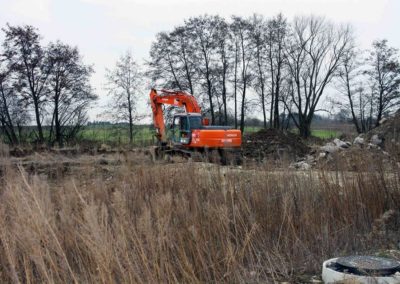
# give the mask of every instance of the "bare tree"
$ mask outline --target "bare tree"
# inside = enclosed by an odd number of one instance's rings
[[[251,25],[249,21],[240,17],[233,16],[232,21],[231,28],[235,37],[240,48],[239,61],[240,59],[240,87],[242,92],[241,101],[241,108],[240,129],[243,134],[245,121],[246,99],[246,94],[247,90],[250,86],[251,80],[250,68],[249,67],[254,51],[253,45],[251,41]]]
[[[171,49],[172,54],[177,60],[177,67],[182,75],[179,75],[185,79],[182,87],[181,88],[189,91],[193,96],[195,93],[193,78],[196,71],[193,55],[194,51],[190,41],[190,36],[187,27],[177,27],[171,32],[169,36],[171,43],[172,51]]]
[[[223,112],[224,124],[226,125],[228,122],[228,100],[227,87],[229,75],[232,64],[232,53],[233,51],[232,36],[229,29],[229,25],[224,20],[220,20],[217,27],[217,48],[216,46],[217,59],[216,61],[218,66],[217,69],[217,75],[219,79],[218,85],[220,90],[222,101]]]
[[[18,91],[27,105],[33,105],[38,134],[38,143],[44,142],[44,138],[42,126],[42,120],[44,117],[44,109],[48,94],[47,85],[48,78],[52,69],[52,65],[46,60],[46,50],[40,44],[40,36],[35,28],[31,26],[14,26],[8,25],[2,30],[5,34],[5,39],[3,44],[4,52],[8,65],[18,77],[15,87]]]
[[[260,99],[263,118],[263,124],[264,128],[267,128],[267,114],[266,101],[267,97],[266,93],[267,89],[267,73],[268,69],[267,62],[267,51],[266,40],[267,24],[263,17],[258,15],[253,15],[251,22],[251,39],[254,45],[255,49],[254,63],[252,67],[254,74],[254,83],[253,87],[258,94]]]
[[[217,16],[206,16],[208,15],[192,18],[185,22],[187,30],[190,35],[191,44],[195,47],[194,49],[196,61],[195,65],[199,75],[199,77],[203,82],[200,86],[204,88],[207,95],[211,117],[211,122],[215,124],[215,113],[213,100],[215,95],[213,92],[214,86],[213,84],[215,79],[215,69],[216,67],[213,61],[217,46],[219,33],[218,32],[218,28],[224,20]]]
[[[361,107],[363,98],[357,98],[357,96],[364,95],[359,86],[362,79],[360,57],[360,52],[355,49],[354,47],[348,49],[346,53],[343,57],[342,61],[338,69],[338,83],[337,89],[345,98],[340,97],[339,99],[333,100],[334,105],[338,106],[340,110],[349,110],[351,115],[352,121],[358,133],[365,132],[364,124],[362,122],[362,113],[363,113],[359,107]]]
[[[153,86],[161,85],[165,88],[177,89],[182,90],[184,89],[183,80],[182,82],[183,77],[180,73],[178,66],[178,58],[176,58],[176,54],[175,45],[173,45],[173,40],[169,34],[165,32],[157,34],[156,39],[151,45],[150,54],[150,60],[151,61],[147,62],[148,69],[146,73],[148,77],[150,77]]]
[[[14,145],[20,143],[21,139],[21,132],[16,129],[21,130],[21,126],[27,122],[29,118],[28,114],[25,110],[13,86],[13,82],[10,70],[9,71],[5,65],[0,61],[0,122],[3,132],[7,138],[10,144]]]
[[[290,75],[293,79],[295,89],[291,96],[298,118],[293,120],[300,131],[300,135],[306,138],[311,134],[310,128],[315,112],[318,111],[317,107],[324,93],[325,89],[334,76],[342,59],[345,55],[352,40],[352,34],[349,26],[335,26],[324,19],[319,17],[312,16],[306,17],[295,18],[290,39],[291,41],[286,50]]]
[[[279,103],[281,100],[281,90],[282,86],[283,76],[284,67],[286,59],[284,51],[286,44],[288,29],[287,21],[282,14],[278,14],[277,16],[268,21],[267,34],[267,41],[268,59],[270,68],[271,84],[271,109],[270,126],[278,129],[280,125]]]
[[[106,81],[107,79],[107,89],[110,96],[112,96],[112,109],[118,121],[128,122],[129,126],[129,138],[131,144],[133,141],[133,125],[134,121],[137,116],[137,102],[140,92],[140,88],[142,76],[140,72],[137,64],[134,60],[131,52],[126,52],[117,62],[113,70],[107,70]]]
[[[238,127],[238,108],[237,103],[238,95],[238,72],[240,61],[239,63],[240,58],[239,57],[240,53],[240,49],[239,38],[235,36],[233,37],[234,43],[234,69],[233,74],[234,74],[233,78],[234,98],[234,126],[236,130]]]
[[[400,67],[398,50],[387,45],[387,40],[382,40],[373,42],[373,47],[371,51],[369,51],[369,57],[366,59],[369,66],[365,73],[369,78],[371,94],[375,103],[376,115],[376,121],[375,126],[378,126],[384,114],[395,110],[400,104]]]
[[[97,97],[93,92],[89,82],[90,77],[93,72],[92,67],[83,64],[78,49],[59,42],[49,44],[48,53],[49,61],[53,67],[48,80],[50,93],[48,99],[51,104],[52,110],[52,116],[49,138],[49,145],[56,141],[61,148],[66,140],[74,138],[77,133],[86,120],[86,110]]]

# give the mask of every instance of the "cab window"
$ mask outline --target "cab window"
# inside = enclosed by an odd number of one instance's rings
[[[201,129],[202,127],[202,121],[200,116],[197,116],[193,117],[189,117],[190,124],[190,128],[191,130],[196,129]]]
[[[188,125],[188,121],[187,117],[180,117],[180,130],[183,131],[187,131],[189,129]]]

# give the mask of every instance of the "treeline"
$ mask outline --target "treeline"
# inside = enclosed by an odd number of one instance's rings
[[[316,112],[321,111],[339,110],[349,116],[359,132],[364,132],[379,124],[382,116],[389,114],[399,106],[399,95],[400,73],[397,49],[388,46],[386,39],[372,43],[371,50],[361,52],[357,48],[351,26],[335,24],[323,18],[314,16],[296,17],[290,22],[280,13],[271,19],[258,15],[248,18],[234,16],[227,20],[218,16],[202,16],[188,19],[181,25],[168,32],[160,32],[151,47],[147,74],[152,80],[153,85],[159,87],[184,90],[193,94],[201,101],[213,123],[227,124],[230,111],[234,118],[234,125],[243,131],[248,113],[259,112],[263,118],[263,127],[281,128],[288,124],[281,119],[290,117],[302,136],[307,138],[310,134],[310,127]],[[330,110],[320,108],[322,101],[329,102]],[[256,100],[248,95],[257,94]]]
[[[4,41],[2,45],[0,61],[0,123],[2,131],[9,143],[16,144],[23,142],[24,138],[23,130],[25,126],[35,123],[36,131],[33,139],[36,143],[63,146],[64,143],[74,139],[80,129],[87,121],[87,110],[92,102],[97,98],[89,84],[89,80],[93,72],[92,67],[84,64],[78,49],[59,41],[50,43],[45,46],[41,43],[41,36],[33,26],[14,26],[8,25],[1,30],[4,34]]]
[[[106,70],[105,88],[109,96],[105,117],[113,122],[129,124],[129,136],[131,143],[133,138],[133,125],[145,115],[141,115],[137,103],[140,96],[147,96],[146,78],[150,80],[151,87],[184,90],[194,95],[202,106],[204,113],[216,124],[232,124],[243,131],[246,124],[255,116],[262,118],[262,127],[283,129],[294,126],[304,138],[311,134],[310,126],[319,111],[338,112],[343,117],[351,120],[358,132],[365,132],[378,125],[382,118],[397,110],[400,103],[400,67],[398,50],[389,46],[385,39],[373,42],[370,50],[360,50],[357,46],[355,37],[350,25],[336,24],[318,16],[296,17],[290,21],[281,14],[270,18],[257,15],[247,18],[235,16],[228,19],[206,15],[185,20],[183,25],[157,35],[151,46],[149,59],[144,66],[139,66],[129,52],[120,56],[113,68]],[[94,68],[83,63],[79,49],[58,41],[43,46],[39,32],[33,26],[17,26],[8,25],[2,30],[4,38],[0,52],[0,124],[3,135],[10,144],[19,144],[23,139],[23,126],[35,124],[34,142],[60,145],[73,140],[87,121],[87,110],[97,97],[89,83]]]

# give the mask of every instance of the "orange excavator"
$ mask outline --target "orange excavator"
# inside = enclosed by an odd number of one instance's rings
[[[156,130],[156,136],[158,143],[156,150],[156,155],[162,155],[166,153],[177,153],[192,156],[193,153],[204,153],[217,152],[222,157],[231,152],[238,152],[241,147],[241,131],[227,126],[210,126],[207,118],[202,118],[201,109],[194,96],[186,92],[180,91],[158,90],[152,89],[150,93],[150,97],[154,126]],[[169,127],[168,133],[165,125],[163,113],[163,105],[170,105],[184,108],[186,112],[175,115],[172,123]]]

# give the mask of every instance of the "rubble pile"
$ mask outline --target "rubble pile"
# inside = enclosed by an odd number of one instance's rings
[[[276,159],[288,158],[294,160],[300,157],[304,157],[310,152],[310,148],[304,143],[298,135],[292,133],[274,129],[264,129],[254,133],[245,135],[242,142],[242,153],[245,158],[261,161],[267,158],[278,160]]]
[[[400,111],[394,117],[380,120],[380,125],[367,133],[358,135],[351,141],[344,141],[337,138],[321,146],[315,147],[311,152],[290,165],[291,168],[303,170],[307,170],[313,167],[334,170],[338,169],[347,170],[356,170],[361,165],[365,166],[364,170],[373,169],[380,167],[387,167],[393,165],[400,167]]]
[[[313,167],[331,169],[355,170],[360,165],[364,165],[368,168],[381,167],[389,166],[395,164],[400,167],[400,111],[391,118],[381,120],[380,125],[367,133],[358,135],[352,142],[348,141],[344,141],[337,138],[319,147],[315,147],[311,154],[304,157],[291,164],[291,168],[303,170],[307,170]]]

